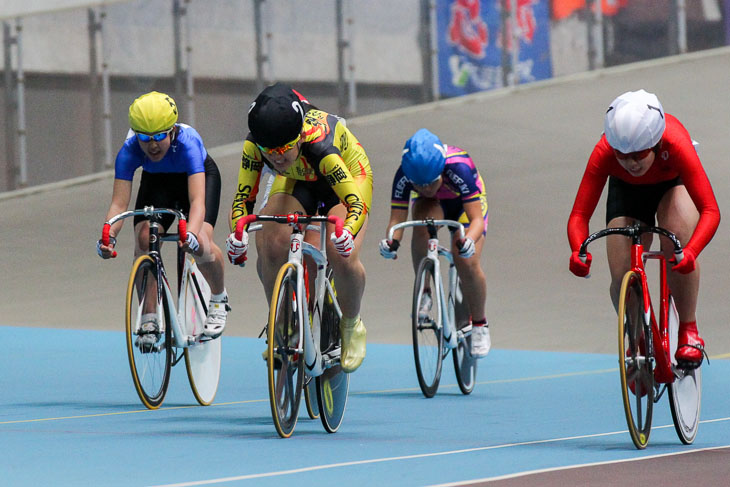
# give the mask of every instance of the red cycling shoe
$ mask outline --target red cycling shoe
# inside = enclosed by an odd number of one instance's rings
[[[705,342],[699,335],[695,322],[685,324],[685,323],[680,324],[680,328],[678,334],[678,347],[675,356],[678,362],[686,362],[700,364],[705,354],[704,348]]]

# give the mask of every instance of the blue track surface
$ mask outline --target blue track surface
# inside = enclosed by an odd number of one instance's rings
[[[343,425],[337,434],[326,434],[319,421],[307,420],[304,406],[293,438],[279,439],[270,418],[264,364],[260,356],[264,340],[224,336],[222,376],[216,403],[209,407],[196,407],[182,363],[173,369],[168,396],[160,411],[147,411],[138,401],[128,369],[123,333],[4,327],[5,345],[0,360],[2,395],[0,402],[0,476],[2,485],[109,486],[180,485],[280,485],[285,481],[305,485],[336,485],[348,478],[348,485],[429,485],[499,477],[534,470],[723,446],[730,444],[730,420],[727,416],[729,361],[715,360],[703,370],[704,388],[700,431],[694,446],[683,446],[675,434],[666,398],[656,405],[650,447],[642,452],[635,450],[625,428],[615,356],[603,355],[494,350],[481,363],[473,395],[463,396],[456,385],[450,358],[445,362],[442,385],[434,399],[424,399],[417,385],[410,346],[369,344],[367,360],[351,380],[351,394]]]

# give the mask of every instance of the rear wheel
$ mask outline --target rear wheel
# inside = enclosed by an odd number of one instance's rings
[[[651,330],[645,319],[643,300],[644,291],[640,275],[630,270],[624,275],[620,292],[618,314],[619,367],[624,408],[629,433],[636,448],[643,449],[647,446],[650,434],[654,399],[654,380],[650,357],[652,346]]]
[[[429,398],[434,396],[438,388],[441,372],[443,356],[443,327],[440,304],[437,294],[438,284],[435,280],[434,271],[434,262],[427,258],[423,258],[419,265],[414,286],[412,316],[412,327],[414,358],[419,385],[424,395]],[[432,300],[429,307],[428,299]]]
[[[675,379],[673,383],[668,384],[670,408],[676,433],[683,444],[692,444],[698,431],[700,413],[702,380],[701,375],[701,368],[686,369],[673,365]],[[669,298],[669,320],[670,334],[677,333],[679,321],[673,299]],[[676,340],[672,354],[676,353]]]
[[[322,314],[320,341],[320,349],[325,360],[325,368],[322,374],[316,378],[317,390],[317,396],[321,421],[326,431],[330,433],[336,432],[342,423],[347,402],[349,387],[349,375],[342,370],[340,362],[341,352],[340,320],[333,302],[333,297],[328,293],[325,298]],[[328,276],[331,282],[331,269],[328,269]]]
[[[157,301],[157,282],[155,261],[148,255],[142,255],[134,262],[128,285],[126,301],[126,338],[129,363],[136,391],[143,404],[150,409],[157,409],[163,402],[169,382],[172,359],[172,331],[169,325],[169,306],[165,292],[161,292],[161,302]],[[159,334],[143,334],[142,325],[152,315],[156,315]]]
[[[463,336],[462,332],[459,336],[459,340],[457,348],[452,353],[457,382],[460,389],[463,394],[467,395],[472,392],[476,381],[477,359],[471,356],[471,335]],[[470,324],[469,311],[461,290],[460,280],[457,278],[456,296],[450,296],[450,307],[453,303],[454,310],[453,317],[457,330],[461,330]]]
[[[297,421],[304,380],[304,354],[297,349],[299,342],[299,327],[297,311],[298,300],[296,267],[288,262],[280,270],[274,285],[268,325],[267,339],[268,343],[267,356],[268,379],[270,404],[275,427],[279,435],[286,438],[292,435]]]

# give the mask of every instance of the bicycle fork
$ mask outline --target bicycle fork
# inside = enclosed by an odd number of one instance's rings
[[[428,242],[428,248],[427,257],[434,262],[434,278],[436,290],[437,298],[440,305],[441,323],[444,334],[444,346],[449,349],[454,349],[458,346],[457,335],[451,325],[449,314],[449,309],[440,271],[440,262],[438,259],[439,250],[438,243],[438,239],[434,238],[430,238]]]

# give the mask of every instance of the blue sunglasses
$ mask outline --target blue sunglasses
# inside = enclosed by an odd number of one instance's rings
[[[150,135],[138,132],[135,133],[139,140],[143,142],[149,142],[153,140],[157,142],[164,140],[172,131],[174,127],[166,131]]]

